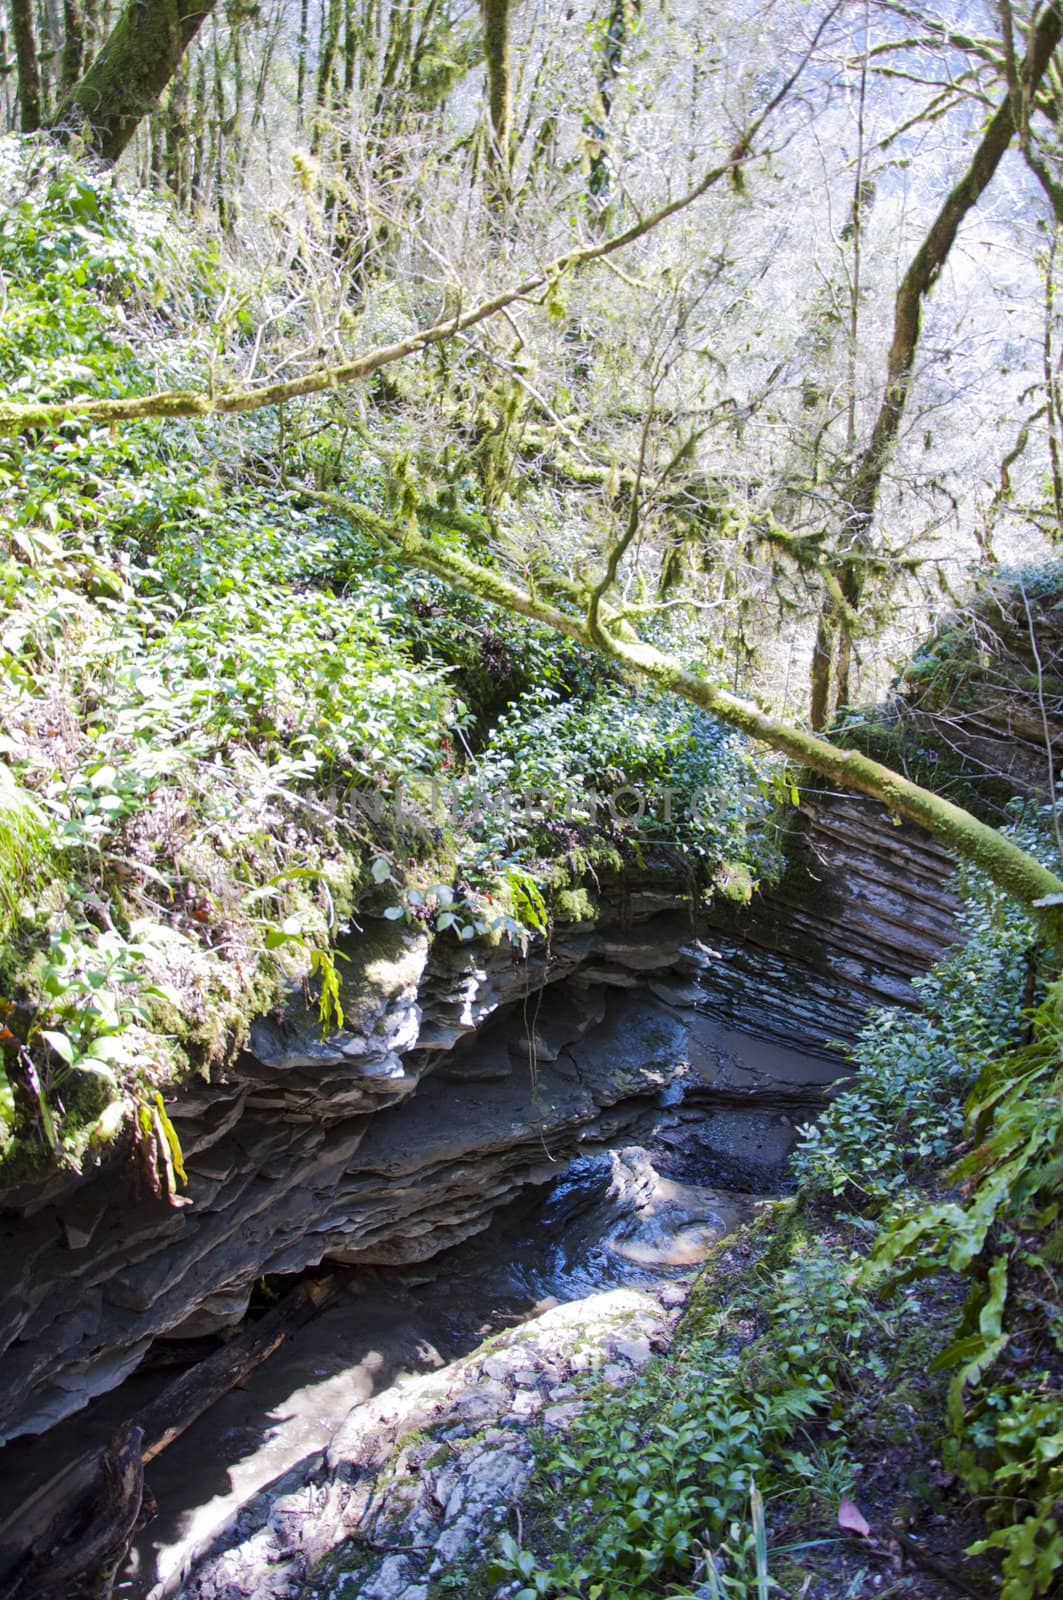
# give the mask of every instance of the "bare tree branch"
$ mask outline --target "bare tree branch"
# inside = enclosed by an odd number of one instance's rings
[[[256,388],[235,388],[209,393],[186,390],[163,391],[144,396],[105,400],[80,397],[53,403],[0,403],[0,434],[51,427],[71,418],[108,423],[152,417],[170,418],[242,414],[362,381],[383,368],[454,337],[521,300],[537,296],[566,273],[597,262],[646,236],[672,217],[688,208],[726,177],[733,174],[764,151],[754,151],[753,142],[777,109],[789,96],[843,0],[834,0],[815,30],[797,64],[771,99],[735,140],[727,157],[704,173],[700,180],[682,195],[606,239],[565,252],[521,282],[398,341],[377,348],[348,362],[320,368],[301,377]]]

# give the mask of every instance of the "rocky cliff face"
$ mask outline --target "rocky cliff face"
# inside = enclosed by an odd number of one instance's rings
[[[1044,802],[1053,796],[1063,754],[1063,571],[1057,560],[1020,575],[1006,570],[989,579],[964,611],[946,617],[903,670],[899,693],[886,709],[910,747],[924,740],[948,764],[958,758],[975,794],[982,787],[999,806],[1016,793]]]
[[[254,1028],[250,1047],[220,1083],[192,1083],[168,1106],[183,1145],[189,1180],[181,1208],[134,1190],[129,1163],[77,1179],[67,1175],[0,1196],[6,1287],[1,1313],[0,1428],[4,1436],[40,1430],[123,1379],[159,1336],[196,1336],[240,1319],[254,1281],[265,1274],[294,1272],[329,1257],[366,1263],[415,1262],[487,1225],[494,1208],[588,1141],[609,1139],[637,1121],[685,1062],[684,1031],[672,1008],[648,995],[618,1018],[608,1000],[658,970],[684,978],[697,968],[675,891],[647,884],[626,897],[631,925],[576,930],[523,962],[506,949],[470,949],[384,924],[348,941],[343,1031],[323,1041],[299,998],[287,1017],[265,1019]],[[488,1020],[506,1012],[513,1022],[506,1030],[484,1031]]]
[[[850,1035],[866,1002],[906,998],[908,975],[931,961],[947,938],[951,903],[939,888],[946,864],[932,845],[848,802],[808,810],[807,863],[746,916],[716,920],[711,951],[695,938],[681,888],[651,872],[608,895],[599,925],[570,927],[522,960],[507,948],[468,947],[383,923],[347,940],[343,1031],[323,1040],[299,997],[287,1015],[261,1019],[245,1052],[222,1082],[190,1084],[169,1107],[185,1153],[189,1181],[180,1208],[134,1189],[129,1163],[0,1193],[0,1233],[8,1281],[0,1312],[0,1439],[42,1430],[131,1373],[155,1340],[214,1332],[242,1318],[253,1283],[263,1275],[297,1272],[328,1257],[348,1264],[406,1264],[424,1259],[486,1227],[497,1209],[581,1150],[634,1136],[649,1119],[680,1136],[695,1123],[704,1180],[766,1188],[776,1181],[794,1133],[842,1064],[822,1057],[827,1040]],[[798,1052],[748,1040],[738,1029],[799,1045]]]
[[[789,868],[781,883],[756,896],[748,908],[718,902],[709,910],[707,939],[717,954],[702,976],[703,1007],[738,1028],[821,1052],[833,1042],[852,1044],[869,1007],[914,1003],[911,977],[928,969],[950,943],[958,903],[949,886],[953,863],[943,849],[919,827],[893,819],[882,805],[862,797],[826,794],[803,796],[788,850]]]

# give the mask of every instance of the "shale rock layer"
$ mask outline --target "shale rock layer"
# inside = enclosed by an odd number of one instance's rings
[[[133,1163],[124,1161],[0,1193],[0,1232],[8,1278],[0,1312],[0,1440],[44,1430],[132,1372],[155,1340],[212,1333],[240,1321],[257,1278],[300,1271],[327,1258],[364,1265],[417,1263],[487,1227],[495,1210],[583,1149],[635,1137],[648,1116],[698,1117],[714,1169],[695,1180],[766,1189],[776,1182],[795,1130],[844,1063],[823,1059],[830,1039],[851,1037],[867,1003],[911,999],[909,976],[929,964],[948,940],[952,903],[940,886],[949,864],[925,837],[858,802],[828,800],[802,807],[800,859],[781,886],[696,940],[683,886],[651,870],[606,892],[599,923],[558,930],[549,946],[520,959],[506,947],[464,946],[382,922],[346,941],[342,1031],[323,1040],[300,995],[285,1015],[261,1019],[247,1049],[221,1082],[189,1084],[167,1105],[184,1148],[189,1181],[180,1208],[136,1189]],[[800,1046],[808,1058],[748,1047],[738,1029]]]
[[[818,1051],[833,1042],[852,1044],[869,1007],[914,1004],[911,977],[928,969],[951,942],[958,901],[949,886],[954,864],[942,847],[919,827],[892,817],[881,805],[860,796],[803,795],[788,852],[789,866],[781,882],[756,896],[747,908],[718,901],[709,911],[709,939],[717,955],[703,974],[704,1006],[739,1029]]]

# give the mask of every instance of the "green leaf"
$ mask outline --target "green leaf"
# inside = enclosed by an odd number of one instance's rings
[[[128,1060],[130,1056],[130,1047],[121,1035],[112,1034],[96,1038],[90,1044],[85,1057],[81,1058],[83,1064],[88,1059],[96,1061],[112,1062]]]
[[[155,1120],[166,1141],[170,1154],[173,1170],[180,1182],[188,1182],[183,1160],[183,1153],[179,1138],[171,1120],[167,1114],[161,1094],[156,1092]]]
[[[947,1408],[951,1426],[958,1431],[962,1428],[964,1412],[964,1390],[978,1383],[1010,1341],[1010,1335],[1003,1331],[1003,1319],[1007,1293],[1007,1258],[1002,1255],[995,1259],[989,1270],[986,1295],[979,1309],[978,1331],[955,1341],[932,1362],[930,1370],[942,1370],[954,1366],[960,1367],[949,1388]]]
[[[65,1033],[55,1030],[42,1030],[40,1035],[49,1045],[54,1052],[68,1065],[72,1065],[75,1058],[75,1051],[72,1042]]]
[[[93,1075],[104,1079],[114,1087],[118,1089],[118,1078],[112,1067],[100,1061],[96,1061],[87,1056],[81,1056],[77,1063],[77,1071],[82,1072],[87,1072]]]

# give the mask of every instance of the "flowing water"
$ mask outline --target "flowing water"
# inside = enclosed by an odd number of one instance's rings
[[[178,1571],[243,1502],[286,1470],[322,1451],[349,1409],[407,1376],[443,1366],[503,1327],[525,1320],[552,1306],[623,1286],[648,1287],[686,1278],[714,1241],[750,1215],[755,1199],[664,1177],[646,1148],[627,1148],[578,1158],[541,1196],[509,1207],[496,1216],[488,1232],[415,1271],[396,1269],[359,1272],[332,1305],[290,1339],[240,1390],[230,1393],[151,1465],[146,1475],[161,1511],[140,1535],[116,1594],[142,1598]]]
[[[415,1269],[360,1269],[348,1274],[342,1290],[326,1310],[298,1331],[239,1388],[223,1398],[148,1467],[145,1478],[159,1510],[138,1536],[114,1593],[134,1600],[177,1594],[182,1571],[250,1497],[302,1462],[309,1469],[352,1408],[412,1375],[445,1365],[495,1332],[562,1302],[575,1302],[616,1287],[662,1288],[676,1297],[715,1241],[746,1219],[757,1205],[757,1196],[713,1187],[707,1179],[720,1165],[699,1144],[699,1115],[681,1118],[663,1105],[656,1122],[650,1119],[637,1146],[598,1150],[560,1168],[554,1183],[495,1213],[486,1232]],[[142,1372],[39,1440],[18,1441],[0,1455],[0,1474],[15,1501],[81,1451],[106,1441],[116,1425],[169,1383],[173,1371]],[[800,1083],[811,1061],[796,1055],[783,1076]]]

